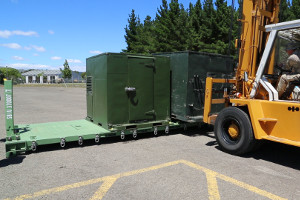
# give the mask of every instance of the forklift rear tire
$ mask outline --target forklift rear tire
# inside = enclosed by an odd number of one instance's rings
[[[231,154],[236,155],[241,155],[250,152],[255,146],[256,141],[253,132],[252,126],[248,114],[241,109],[236,107],[227,107],[222,110],[218,115],[215,123],[214,132],[218,144],[222,150]]]

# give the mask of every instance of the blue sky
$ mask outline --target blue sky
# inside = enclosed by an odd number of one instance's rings
[[[161,5],[161,0],[96,0],[0,0],[0,66],[7,66],[19,69],[59,69],[63,64],[65,59],[67,59],[72,70],[85,71],[85,62],[87,58],[100,53],[107,52],[121,52],[126,46],[124,36],[125,32],[124,29],[127,24],[128,16],[133,8],[143,21],[147,14],[154,18],[158,7]],[[179,0],[187,9],[190,2],[194,4],[197,0]]]

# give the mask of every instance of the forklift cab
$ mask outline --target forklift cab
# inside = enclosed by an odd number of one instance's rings
[[[270,34],[258,68],[251,92],[250,97],[258,99],[268,99],[271,101],[285,100],[296,101],[300,101],[300,20],[296,20],[294,21],[281,23],[266,26],[266,31],[270,31]],[[291,54],[295,59],[293,63],[289,62]],[[293,52],[291,53],[291,48]]]

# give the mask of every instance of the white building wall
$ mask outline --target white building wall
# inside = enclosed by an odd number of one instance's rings
[[[40,83],[43,83],[43,76],[40,76]]]
[[[36,83],[36,76],[32,76],[32,82],[35,83]]]
[[[26,78],[26,83],[28,84],[29,83],[28,76],[24,77]]]

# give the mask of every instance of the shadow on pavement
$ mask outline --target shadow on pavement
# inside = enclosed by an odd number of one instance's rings
[[[292,168],[298,170],[300,170],[300,164],[299,160],[300,154],[300,148],[298,147],[272,142],[266,141],[259,149],[254,152],[248,154],[244,157],[251,157],[258,160],[264,160],[278,164]]]
[[[295,146],[287,145],[279,143],[268,141],[264,141],[260,148],[259,148],[252,152],[246,154],[240,157],[249,158],[253,158],[259,160],[263,160],[275,163],[284,166],[298,170],[300,170],[300,164],[299,160],[300,154],[300,148]],[[215,148],[221,151],[222,151],[215,140],[211,141],[206,144],[208,146],[215,146]],[[212,136],[207,136],[210,137]]]
[[[298,170],[300,170],[300,163],[299,159],[300,155],[300,148],[295,146],[287,145],[279,143],[268,141],[263,141],[263,143],[259,148],[254,151],[244,155],[244,156],[241,157],[249,158],[253,158],[259,160],[263,160],[275,163],[284,166]],[[192,137],[203,136],[211,137],[209,138],[215,138],[213,133],[213,129],[210,128],[212,127],[208,127],[202,130],[200,129],[193,129],[188,131],[182,134]],[[221,151],[222,151],[218,145],[215,139],[214,140],[207,143],[206,145],[209,146],[213,146],[217,149]]]
[[[22,163],[24,159],[26,156],[23,156],[19,155],[19,156],[8,158],[10,159],[6,159],[0,160],[0,168],[10,166],[8,165],[13,165]]]

